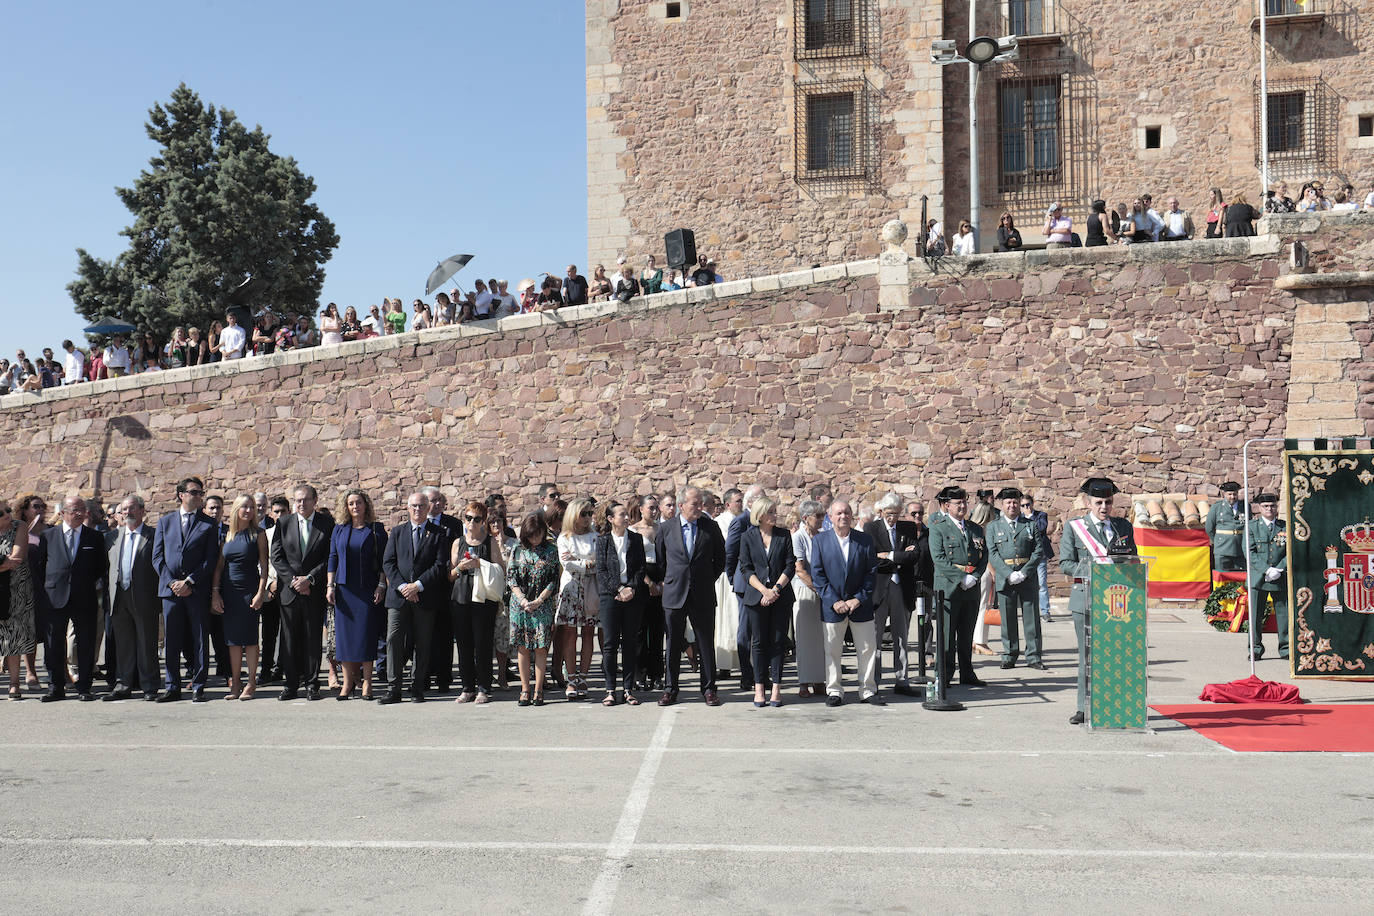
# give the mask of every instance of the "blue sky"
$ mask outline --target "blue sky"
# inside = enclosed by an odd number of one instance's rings
[[[248,125],[262,124],[276,153],[292,156],[317,183],[316,200],[342,238],[327,268],[322,300],[361,306],[395,295],[410,303],[438,260],[461,251],[477,256],[458,279],[500,277],[512,284],[586,257],[585,76],[584,5],[576,0],[532,0],[384,3],[236,0],[158,0],[131,5],[79,1],[66,4],[20,4],[6,19],[6,53],[0,57],[0,119],[7,142],[0,145],[0,354],[10,359],[21,346],[31,358],[67,337],[80,341],[83,326],[64,288],[74,277],[77,246],[109,259],[127,247],[119,231],[132,221],[113,189],[131,184],[156,149],[144,131],[148,109],[184,81],[208,103],[231,109]]]

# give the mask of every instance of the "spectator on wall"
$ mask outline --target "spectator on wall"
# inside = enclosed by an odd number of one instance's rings
[[[110,377],[117,378],[125,375],[129,372],[132,363],[130,351],[126,345],[123,335],[117,334],[113,336],[111,344],[104,349],[104,365]]]
[[[64,384],[72,384],[84,380],[84,374],[86,358],[84,353],[75,347],[72,340],[63,340],[62,347],[67,354],[64,360]]]
[[[589,284],[585,277],[577,273],[576,264],[570,264],[567,269],[565,278],[562,283],[561,294],[563,304],[570,305],[579,305],[588,303]]]
[[[993,250],[1001,252],[1016,251],[1021,250],[1023,242],[1019,230],[1015,227],[1013,217],[1010,212],[1003,212],[999,222],[997,247]]]
[[[1248,204],[1245,193],[1238,193],[1227,208],[1226,212],[1225,233],[1226,237],[1255,236],[1254,221],[1262,215],[1255,208]]]

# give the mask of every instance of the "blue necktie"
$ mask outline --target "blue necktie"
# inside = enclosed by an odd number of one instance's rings
[[[413,552],[413,557],[418,556],[418,551],[420,536],[420,527],[412,525],[412,530]]]
[[[694,547],[694,539],[692,526],[690,522],[683,523],[683,535],[687,553],[689,556],[693,553]]]

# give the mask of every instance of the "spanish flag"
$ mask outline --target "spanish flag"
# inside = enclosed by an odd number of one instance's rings
[[[1205,529],[1160,529],[1135,527],[1134,536],[1140,555],[1153,556],[1148,575],[1148,597],[1153,598],[1204,600],[1211,594],[1210,544]]]

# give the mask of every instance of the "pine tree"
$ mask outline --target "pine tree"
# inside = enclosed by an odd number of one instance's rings
[[[115,189],[135,220],[120,233],[130,240],[128,249],[109,262],[78,248],[77,279],[67,286],[79,314],[89,319],[106,316],[124,320],[164,341],[176,325],[207,325],[223,316],[233,290],[250,272],[261,284],[250,305],[313,315],[324,279],[323,266],[339,243],[335,227],[310,200],[317,187],[292,158],[274,154],[260,125],[249,131],[230,110],[207,106],[183,83],[172,93],[170,104],[152,106],[146,130],[160,148],[131,187]]]

